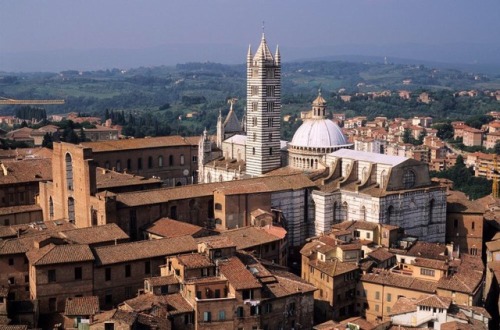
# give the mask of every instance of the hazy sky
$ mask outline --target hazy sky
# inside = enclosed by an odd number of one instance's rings
[[[90,0],[80,1],[58,0],[0,0],[0,69],[8,69],[14,55],[36,52],[143,49],[181,44],[232,45],[246,49],[249,43],[258,44],[263,19],[267,38],[273,46],[278,43],[282,48],[314,48],[342,47],[347,44],[364,45],[393,45],[411,43],[432,45],[458,43],[500,44],[500,1],[496,0],[314,0],[284,0],[280,1],[262,0],[144,0],[140,1],[118,0]]]

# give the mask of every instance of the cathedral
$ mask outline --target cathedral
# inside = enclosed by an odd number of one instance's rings
[[[431,182],[426,164],[411,159],[350,150],[354,147],[349,143],[338,125],[328,118],[327,103],[320,90],[310,109],[303,117],[303,121],[290,142],[280,140],[281,100],[281,58],[278,46],[273,57],[263,33],[260,45],[254,55],[250,47],[247,56],[247,88],[246,119],[241,124],[233,109],[234,99],[229,101],[230,109],[225,121],[219,113],[216,142],[212,141],[205,131],[199,145],[199,182],[204,183],[229,181],[294,172],[305,172],[316,183],[316,188],[306,195],[310,222],[305,228],[304,237],[321,234],[330,230],[334,223],[353,220],[388,224],[403,227],[409,235],[424,237],[429,241],[444,242],[446,211],[445,188]]]

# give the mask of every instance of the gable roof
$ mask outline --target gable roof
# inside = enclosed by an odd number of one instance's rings
[[[166,239],[148,240],[109,246],[95,247],[94,251],[98,265],[104,265],[127,262],[137,260],[159,257],[164,257],[188,252],[197,251],[197,245],[193,237],[187,235]]]
[[[393,156],[375,153],[370,152],[358,151],[347,149],[340,149],[328,155],[336,157],[343,158],[348,158],[360,161],[364,161],[372,163],[386,164],[388,165],[395,166],[400,164],[410,159],[409,158],[397,156]]]
[[[74,297],[66,299],[65,310],[65,315],[70,316],[81,316],[94,315],[99,312],[99,296],[87,296],[85,297]]]
[[[38,249],[34,249],[26,253],[26,256],[31,264],[38,266],[43,265],[47,265],[67,263],[72,263],[89,261],[93,261],[94,257],[88,245],[72,244],[54,245],[56,244],[50,244]]]

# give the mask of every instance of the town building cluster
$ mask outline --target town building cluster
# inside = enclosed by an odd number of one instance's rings
[[[104,139],[76,144],[54,142],[53,150],[39,149],[0,152],[0,320],[7,328],[152,329],[387,329],[392,328],[485,329],[499,320],[500,216],[497,200],[490,196],[474,202],[441,182],[430,180],[429,168],[441,168],[453,160],[444,143],[437,138],[430,117],[390,120],[380,117],[372,121],[335,114],[328,120],[327,102],[319,91],[310,111],[303,112],[303,122],[290,142],[280,140],[281,102],[281,51],[271,54],[264,35],[255,55],[249,47],[247,58],[247,110],[242,122],[236,117],[231,99],[228,117],[219,116],[216,136],[186,137],[177,136],[137,139]],[[417,140],[426,130],[422,149],[414,149],[401,142],[407,130]]]

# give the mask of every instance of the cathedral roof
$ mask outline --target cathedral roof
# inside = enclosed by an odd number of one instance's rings
[[[224,122],[224,131],[227,133],[236,132],[240,132],[241,130],[241,126],[238,119],[236,114],[231,107],[231,108]]]
[[[321,92],[319,92],[317,97],[313,102],[313,106],[325,106],[326,104],[326,100],[321,96]]]
[[[252,59],[255,61],[262,60],[266,60],[273,61],[274,59],[270,50],[267,44],[264,33],[263,32],[261,42],[258,49],[255,54],[254,58]]]
[[[347,145],[348,143],[340,128],[329,119],[306,119],[296,132],[293,137],[291,145],[298,147],[329,147]],[[318,96],[319,99],[322,96]]]

